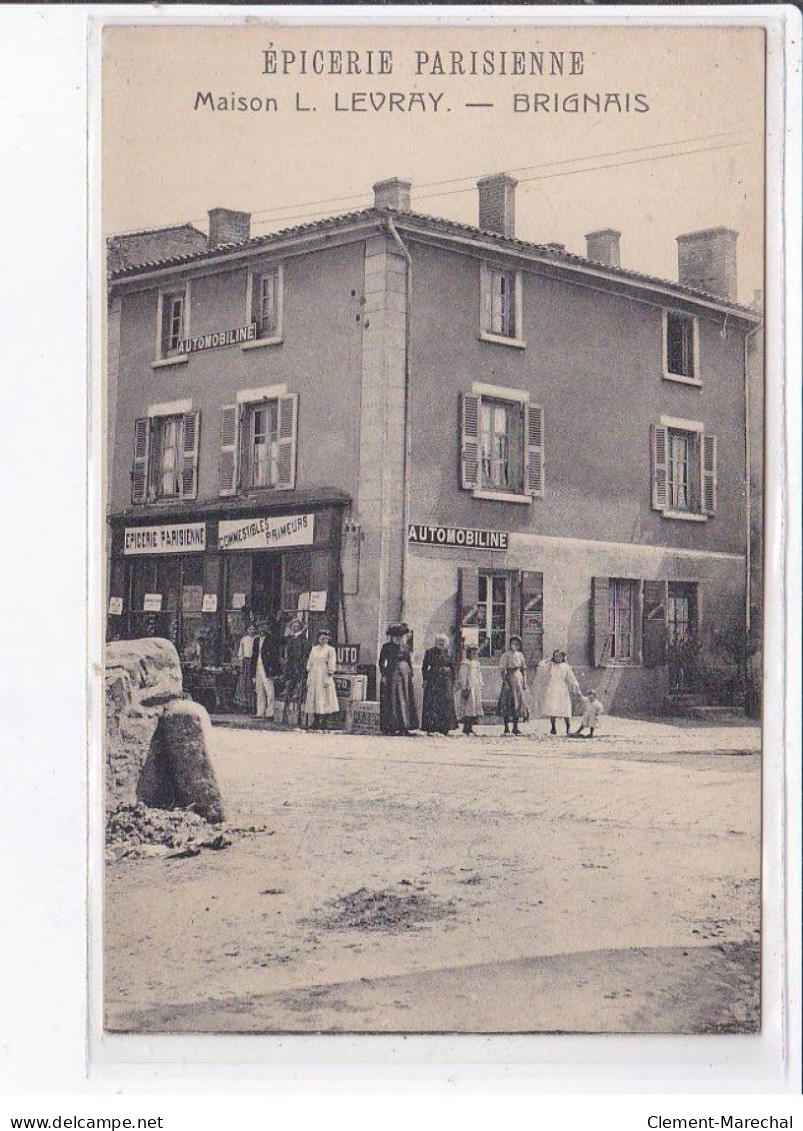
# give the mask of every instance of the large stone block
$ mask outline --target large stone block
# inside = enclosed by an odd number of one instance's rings
[[[165,708],[159,729],[159,737],[163,745],[175,789],[175,800],[179,805],[191,809],[212,823],[223,821],[223,806],[212,760],[212,731],[208,714],[204,707],[192,701],[181,700],[172,703]]]
[[[131,701],[133,706],[153,706],[166,703],[181,697],[183,689],[180,662],[176,649],[170,641],[158,638],[117,641],[108,644],[106,650],[106,684],[125,673],[129,678],[131,689]]]

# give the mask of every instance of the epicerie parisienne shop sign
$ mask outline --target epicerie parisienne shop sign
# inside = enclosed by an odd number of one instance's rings
[[[282,516],[261,516],[230,520],[220,520],[218,526],[218,545],[220,550],[278,549],[289,546],[312,545],[314,530],[314,514],[299,514]]]
[[[201,523],[164,525],[130,528],[124,530],[124,555],[164,554],[182,552],[197,552],[206,550],[206,524]]]
[[[509,546],[509,533],[505,531],[447,527],[418,524],[408,524],[408,543],[413,545],[452,546],[482,550],[507,550]]]

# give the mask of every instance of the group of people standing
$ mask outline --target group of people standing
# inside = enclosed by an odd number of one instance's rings
[[[387,627],[388,640],[382,647],[379,658],[380,682],[380,731],[387,735],[409,735],[420,729],[429,734],[447,734],[458,727],[455,701],[457,697],[464,734],[471,735],[483,715],[483,674],[475,646],[466,646],[464,658],[458,669],[449,651],[449,640],[445,634],[436,636],[434,646],[425,651],[422,666],[423,698],[420,728],[412,680],[412,657],[409,626],[402,622]],[[584,695],[563,651],[555,649],[550,660],[541,661],[538,668],[547,672],[547,683],[541,715],[550,719],[550,735],[557,735],[557,719],[563,719],[566,735],[573,737],[593,737],[604,709],[593,688]],[[496,709],[503,719],[504,735],[522,735],[519,724],[530,717],[525,695],[527,688],[527,664],[520,637],[513,635],[500,659],[501,687]],[[572,693],[582,698],[583,710],[580,726],[572,733]]]

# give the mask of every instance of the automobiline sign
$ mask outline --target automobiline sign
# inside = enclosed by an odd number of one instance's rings
[[[408,543],[419,545],[454,546],[462,548],[504,550],[509,549],[509,533],[504,531],[446,527],[417,524],[408,524]]]
[[[194,353],[256,340],[257,334],[257,323],[252,323],[245,326],[182,339],[178,342],[177,351],[179,355]]]

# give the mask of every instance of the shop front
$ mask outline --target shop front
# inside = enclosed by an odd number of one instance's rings
[[[173,641],[181,659],[186,690],[215,710],[233,709],[240,641],[248,625],[274,624],[282,634],[292,618],[302,620],[310,640],[324,627],[337,639],[340,599],[340,537],[343,503],[273,511],[261,508],[215,511],[189,516],[187,521],[132,520],[131,514],[113,517],[107,639],[159,636]]]

